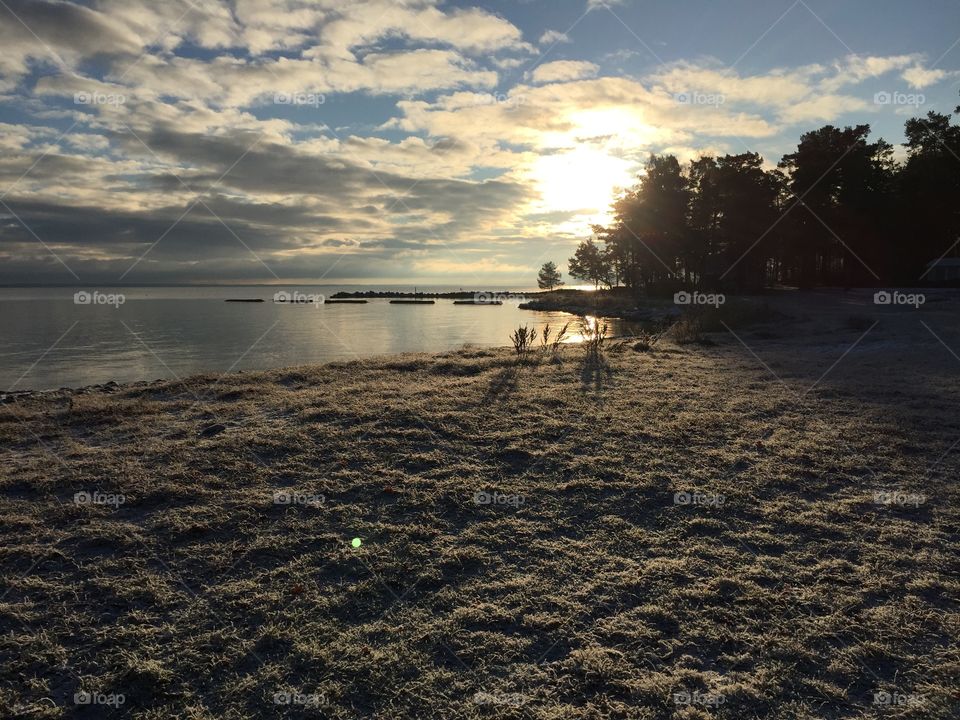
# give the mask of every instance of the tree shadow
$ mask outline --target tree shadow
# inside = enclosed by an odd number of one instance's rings
[[[608,384],[613,375],[613,370],[602,351],[587,350],[580,368],[580,377],[583,390],[589,390],[602,391]]]
[[[516,388],[520,365],[518,364],[512,364],[503,368],[495,373],[489,385],[485,394],[484,399],[488,401],[493,401],[501,399],[511,394]]]

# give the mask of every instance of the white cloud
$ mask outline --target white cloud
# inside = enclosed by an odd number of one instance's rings
[[[495,57],[490,59],[496,67],[505,70],[514,69],[521,66],[531,64],[530,58],[516,57],[499,58]]]
[[[788,105],[779,111],[779,118],[784,122],[791,124],[835,121],[842,114],[856,111],[867,111],[871,106],[862,99],[855,97],[829,94],[811,98]]]
[[[553,45],[559,43],[568,43],[572,42],[567,34],[554,30],[548,30],[541,36],[538,42],[540,46]]]
[[[624,4],[625,0],[587,0],[587,11],[589,11],[604,7],[613,6]]]
[[[787,124],[835,120],[845,113],[870,110],[871,105],[862,98],[840,91],[905,68],[918,60],[916,55],[904,55],[884,57],[852,55],[830,65],[815,64],[793,68],[775,68],[763,74],[743,76],[716,65],[677,64],[656,74],[652,79],[665,93],[672,95],[696,93],[721,96],[725,105],[740,103],[762,107],[778,121]],[[911,75],[918,82],[928,79],[922,71]]]
[[[37,94],[71,96],[76,92],[114,92],[127,94],[129,103],[159,100],[164,97],[183,99],[203,98],[206,102],[227,108],[246,107],[258,103],[271,103],[277,94],[307,93],[326,94],[363,91],[373,94],[416,94],[433,90],[457,88],[492,88],[498,83],[496,71],[485,70],[453,50],[419,49],[404,52],[367,54],[359,61],[352,58],[290,59],[247,61],[225,56],[208,61],[193,58],[145,56],[141,61],[123,72],[122,86],[70,75],[46,76],[37,81]]]
[[[907,66],[915,62],[917,56],[913,55],[883,56],[860,56],[852,55],[835,64],[834,68],[836,73],[834,77],[828,81],[830,90],[836,89],[845,84],[858,84],[866,80],[878,77]]]
[[[901,77],[913,88],[918,89],[922,89],[938,82],[948,75],[946,71],[939,69],[927,69],[918,64],[903,71]]]
[[[344,3],[339,0],[331,4],[338,9],[338,17],[324,26],[321,32],[322,44],[315,49],[316,54],[330,53],[344,56],[353,48],[371,44],[379,39],[393,35],[399,35],[414,41],[443,43],[473,53],[487,53],[505,49],[533,49],[523,41],[521,31],[507,20],[477,8],[455,10],[445,13],[426,0],[412,0],[402,3],[391,0],[367,0],[363,2]]]
[[[543,64],[537,67],[531,74],[532,81],[539,84],[547,83],[564,82],[594,77],[600,68],[592,62],[563,60]]]
[[[492,150],[503,145],[527,147],[533,154],[571,148],[587,143],[616,154],[632,154],[639,157],[666,145],[690,145],[703,136],[767,137],[776,133],[778,129],[759,116],[728,107],[691,109],[659,91],[636,81],[624,78],[603,77],[541,86],[518,86],[498,102],[481,101],[469,93],[459,93],[442,97],[431,103],[423,101],[403,101],[397,104],[403,115],[387,124],[390,128],[442,138],[458,138]]]

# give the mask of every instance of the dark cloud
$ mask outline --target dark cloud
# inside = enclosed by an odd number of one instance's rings
[[[360,264],[395,276],[397,256],[429,252],[439,244],[455,243],[477,226],[510,212],[530,199],[527,187],[515,183],[414,177],[388,172],[378,172],[333,155],[309,155],[292,146],[258,141],[257,134],[241,132],[213,137],[164,129],[143,137],[152,153],[124,138],[129,158],[139,148],[143,164],[138,172],[106,174],[102,177],[123,194],[162,190],[184,200],[147,210],[120,210],[32,197],[26,193],[5,198],[10,209],[30,228],[29,232],[0,205],[0,250],[9,260],[0,281],[29,273],[69,282],[69,274],[60,264],[52,265],[34,234],[51,247],[82,280],[87,271],[100,281],[117,281],[142,254],[148,254],[124,280],[157,281],[176,277],[237,278],[271,280],[285,271],[302,278],[307,270],[323,274],[336,262],[339,277],[359,277]],[[39,163],[30,181],[80,177],[92,167],[110,166],[102,161],[85,162],[82,158],[52,155]],[[293,261],[277,252],[327,247],[329,254]],[[165,162],[189,168],[182,174],[150,169],[146,162],[157,163],[153,152]],[[411,221],[390,227],[386,215],[408,214]],[[263,201],[264,196],[286,195],[283,201]],[[95,264],[90,255],[102,257]]]
[[[55,61],[57,56],[77,56],[84,58],[107,53],[134,53],[142,46],[139,39],[116,24],[103,14],[82,5],[63,2],[48,2],[41,0],[6,0],[0,7],[0,43],[25,55]]]

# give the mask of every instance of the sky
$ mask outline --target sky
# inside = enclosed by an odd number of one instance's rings
[[[684,162],[704,154],[760,152],[770,168],[795,147],[802,133],[826,125],[864,124],[900,148],[904,120],[933,111],[949,113],[960,103],[960,0],[823,0],[525,0],[478,2],[459,0],[92,0],[85,2],[0,0],[0,282],[69,285],[179,283],[431,283],[467,286],[529,286],[542,262],[553,259],[563,272],[578,241],[590,235],[590,224],[606,222],[613,195],[634,183],[650,153],[673,153]]]

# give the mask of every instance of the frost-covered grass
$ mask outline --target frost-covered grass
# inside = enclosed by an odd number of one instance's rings
[[[960,352],[957,304],[931,302],[918,312],[831,300],[783,310],[793,318],[709,333],[710,344],[622,344],[592,359],[572,345],[517,367],[509,350],[473,350],[24,397],[0,406],[2,574],[0,599],[0,716],[183,718],[327,717],[332,718],[958,718],[960,647],[957,485],[960,421],[956,411],[960,363],[931,332]],[[80,691],[125,696],[120,708],[73,704]],[[74,493],[98,491],[125,501],[117,506],[74,503]],[[286,490],[300,503],[276,504],[275,494]],[[275,693],[299,693],[290,704],[275,704]]]

